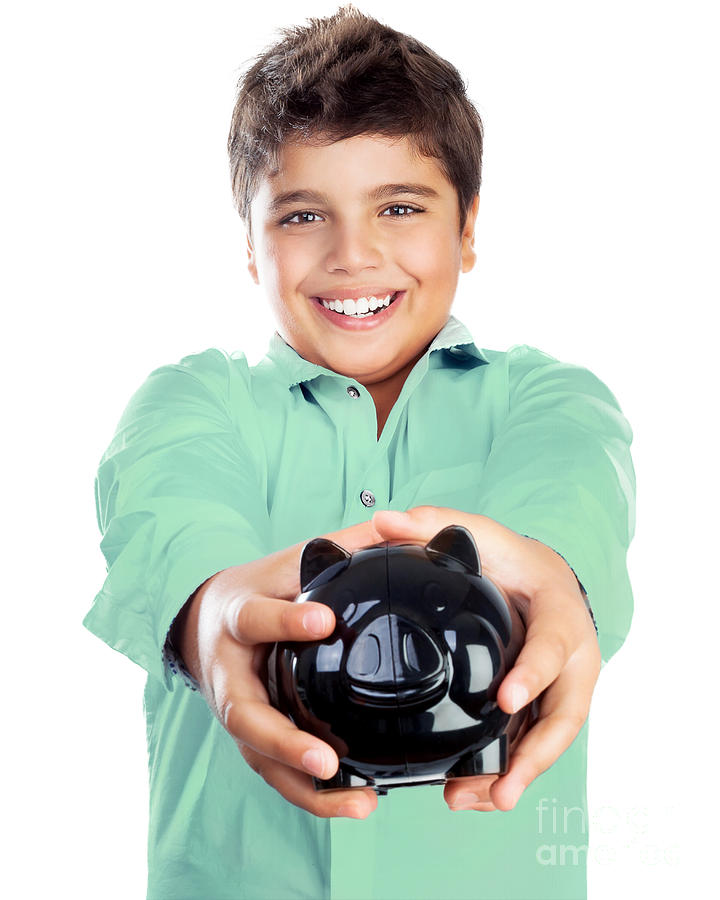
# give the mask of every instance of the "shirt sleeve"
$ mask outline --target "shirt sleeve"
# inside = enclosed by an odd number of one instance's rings
[[[633,610],[633,597],[626,564],[627,551],[635,529],[635,474],[630,451],[633,433],[617,401],[606,385],[588,369],[558,360],[533,347],[517,344],[506,353],[508,396],[507,414],[496,432],[484,471],[481,513],[552,548],[565,559],[588,596],[593,611],[603,663],[607,662],[623,643],[629,629]]]
[[[260,436],[247,376],[247,361],[242,353],[236,362],[215,348],[183,358],[180,363],[155,369],[130,399],[109,446],[100,461],[95,481],[96,515],[102,538],[100,547],[107,563],[107,577],[82,625],[164,683],[169,691],[176,687],[174,659],[163,652],[170,624],[191,594],[209,577],[221,570],[257,559],[268,553],[269,527]]]

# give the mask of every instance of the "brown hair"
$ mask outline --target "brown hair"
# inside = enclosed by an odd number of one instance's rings
[[[483,138],[482,118],[466,95],[465,83],[456,68],[425,45],[410,36],[388,27],[348,3],[328,18],[308,19],[309,25],[281,28],[282,39],[253,59],[239,81],[228,141],[231,181],[236,208],[249,230],[251,206],[261,175],[278,171],[280,149],[285,141],[315,140],[326,144],[361,134],[408,138],[416,154],[435,158],[458,194],[461,234],[469,208],[480,187]]]

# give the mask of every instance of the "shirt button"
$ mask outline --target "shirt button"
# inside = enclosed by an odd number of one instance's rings
[[[367,507],[371,507],[375,505],[375,498],[372,492],[365,490],[360,495],[361,502]]]
[[[359,391],[353,386],[349,386],[347,389],[347,393],[352,397],[357,399],[360,395]]]

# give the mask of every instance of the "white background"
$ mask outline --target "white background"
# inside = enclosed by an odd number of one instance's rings
[[[276,29],[335,12],[336,3],[262,3],[250,19],[241,2],[66,2],[26,3],[2,17],[0,59],[2,70],[3,492],[4,604],[2,665],[6,714],[3,747],[6,896],[36,898],[61,891],[76,898],[139,898],[145,895],[147,780],[141,670],[80,626],[105,576],[92,494],[95,470],[125,403],[153,368],[211,346],[244,350],[252,364],[262,357],[275,325],[245,267],[244,232],[231,203],[225,146],[237,77],[243,64],[278,36]],[[388,0],[358,4],[363,11],[423,41],[458,66],[485,122],[486,139],[475,270],[463,276],[453,313],[468,326],[480,347],[502,349],[524,342],[593,370],[614,392],[635,433],[633,452],[638,484],[637,532],[628,557],[636,606],[631,634],[601,676],[593,700],[588,789],[592,832],[589,859],[589,898],[705,896],[714,869],[717,797],[715,722],[718,538],[716,533],[718,225],[717,41],[714,4],[694,2],[455,2],[427,5]]]

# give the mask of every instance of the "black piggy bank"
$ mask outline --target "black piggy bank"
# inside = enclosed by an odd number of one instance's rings
[[[444,783],[448,778],[505,772],[508,764],[509,745],[527,724],[528,706],[511,716],[496,704],[497,689],[519,653],[525,637],[523,621],[501,591],[481,573],[481,563],[473,537],[465,527],[453,525],[441,530],[427,545],[383,543],[351,553],[324,537],[311,540],[302,548],[299,603],[310,600],[327,604],[336,616],[336,629],[326,640],[276,643],[268,659],[268,685],[271,702],[302,728],[332,745],[340,760],[338,772],[328,780],[312,779],[317,790],[369,785],[379,794],[386,794],[389,787]]]

